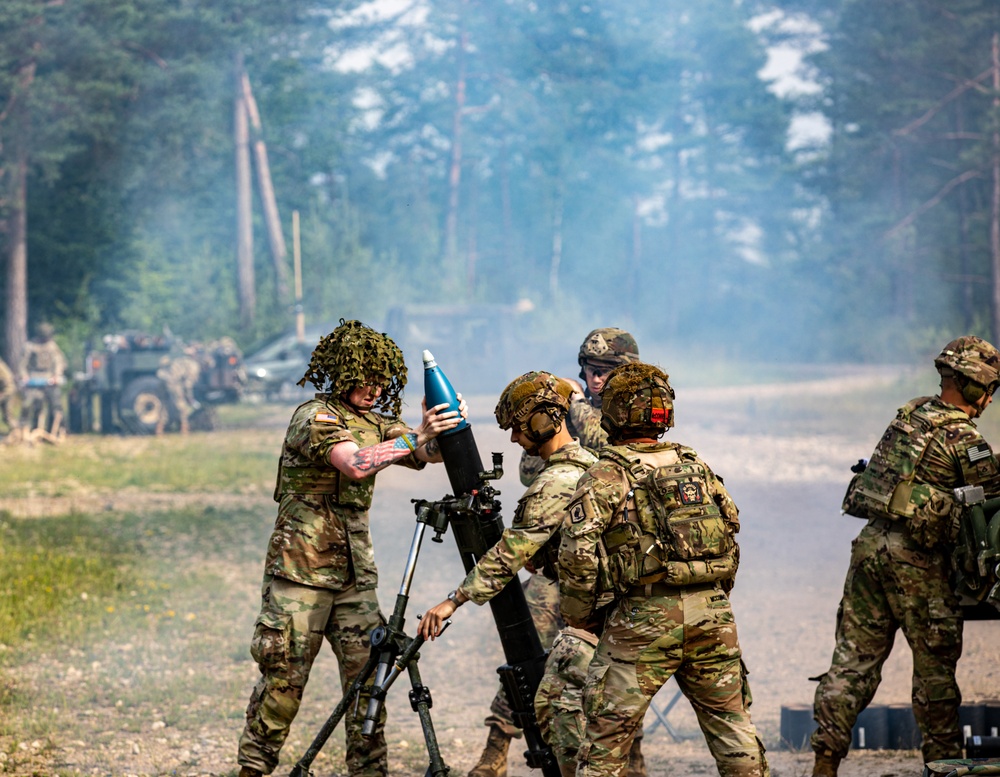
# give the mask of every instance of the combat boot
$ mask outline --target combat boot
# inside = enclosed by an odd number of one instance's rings
[[[646,777],[646,769],[644,759],[641,750],[641,738],[634,740],[629,754],[627,766],[625,772],[625,777]]]
[[[838,769],[842,758],[828,750],[816,751],[812,777],[837,777]]]
[[[263,775],[260,771],[247,766],[243,766],[240,771],[238,777],[263,777]]]
[[[468,773],[468,777],[507,777],[507,760],[509,747],[511,739],[498,726],[491,726],[488,738],[484,749],[476,766]]]

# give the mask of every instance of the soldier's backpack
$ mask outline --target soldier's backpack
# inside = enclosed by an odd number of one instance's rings
[[[738,564],[738,549],[734,539],[735,528],[722,512],[709,489],[710,473],[692,450],[678,445],[671,449],[674,460],[652,466],[638,459],[634,452],[620,446],[608,446],[601,451],[601,458],[611,460],[622,468],[628,478],[630,489],[603,536],[611,579],[617,591],[623,593],[632,587],[661,581],[678,587],[731,579]]]

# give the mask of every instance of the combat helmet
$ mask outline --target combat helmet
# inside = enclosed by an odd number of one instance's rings
[[[530,371],[510,382],[502,392],[495,410],[497,421],[501,429],[510,429],[516,425],[531,443],[539,445],[550,439],[558,432],[569,409],[570,397],[575,387],[568,381],[543,371]]]
[[[621,328],[596,328],[587,335],[580,347],[578,355],[578,363],[581,367],[580,379],[584,379],[583,367],[588,364],[597,367],[613,368],[623,364],[639,362],[639,351],[635,338],[629,333]]]
[[[676,396],[668,381],[668,375],[655,366],[635,361],[615,368],[609,375],[601,394],[602,402],[602,415],[601,426],[608,434],[612,442],[629,437],[658,437],[668,428],[674,425],[673,401]]]
[[[53,325],[47,322],[43,322],[38,325],[36,331],[38,338],[44,342],[51,340],[54,337],[55,329]]]
[[[376,331],[357,320],[346,321],[342,318],[338,327],[321,339],[312,354],[306,373],[298,383],[300,387],[309,382],[320,390],[341,398],[355,388],[368,385],[382,387],[382,393],[375,402],[373,409],[388,412],[396,416],[401,414],[402,392],[407,380],[407,370],[402,352],[388,335]]]
[[[978,337],[969,335],[960,337],[948,343],[934,361],[936,367],[941,376],[955,378],[964,398],[972,404],[978,402],[984,394],[993,392],[1000,380],[1000,353],[993,345]]]

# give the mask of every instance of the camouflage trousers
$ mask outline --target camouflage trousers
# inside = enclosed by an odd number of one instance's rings
[[[923,737],[922,750],[925,762],[962,756],[958,711],[962,700],[955,676],[957,663],[962,651],[962,625],[958,601],[948,582],[948,560],[942,552],[926,550],[918,545],[901,526],[882,530],[871,525],[864,527],[853,543],[850,566],[837,616],[836,643],[831,668],[821,678],[815,694],[814,712],[818,727],[811,740],[813,749],[844,756],[850,747],[853,726],[860,711],[870,703],[881,680],[881,668],[891,652],[897,628],[901,628],[913,654],[912,700],[915,717]]]
[[[586,740],[579,749],[577,777],[616,776],[624,773],[631,747],[654,694],[673,676],[693,708],[721,777],[768,777],[769,771],[764,751],[749,714],[751,699],[729,599],[719,586],[692,586],[669,596],[629,597],[619,599],[606,624],[588,673],[583,700],[587,717]]]
[[[565,625],[559,610],[558,583],[540,574],[533,574],[522,585],[529,611],[539,636],[543,648],[548,650],[559,632]],[[485,720],[486,726],[496,726],[509,737],[518,738],[522,736],[522,732],[513,722],[509,704],[501,686],[492,702],[490,708],[491,713]]]
[[[534,700],[534,707],[540,731],[544,740],[551,748],[564,774],[574,774],[578,751],[584,739],[586,720],[583,708],[583,693],[589,667],[596,649],[597,637],[589,632],[566,627],[555,639],[545,665],[544,673]]]
[[[253,690],[246,713],[246,725],[239,742],[238,763],[269,774],[277,767],[279,753],[299,708],[313,662],[319,652],[324,637],[329,641],[338,659],[342,689],[346,691],[369,657],[369,631],[384,622],[374,590],[359,591],[354,587],[339,591],[310,587],[281,578],[265,575],[262,593],[262,607],[256,623],[250,651],[262,673]],[[345,715],[348,772],[353,777],[385,777],[387,773],[387,750],[383,732],[385,718],[384,709],[382,719],[373,737],[361,738],[362,719]],[[358,710],[366,710],[368,696],[362,692]]]

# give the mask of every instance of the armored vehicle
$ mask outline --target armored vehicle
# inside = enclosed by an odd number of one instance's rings
[[[102,348],[89,350],[85,358],[84,370],[76,374],[69,394],[69,428],[72,433],[88,432],[138,434],[153,434],[164,413],[169,420],[166,429],[171,429],[177,416],[169,391],[157,371],[172,359],[186,355],[197,361],[200,369],[192,391],[197,410],[190,418],[191,429],[210,430],[215,426],[215,405],[239,402],[246,381],[241,353],[233,341],[226,337],[205,344],[185,343],[170,335],[151,335],[135,332],[105,335]]]

